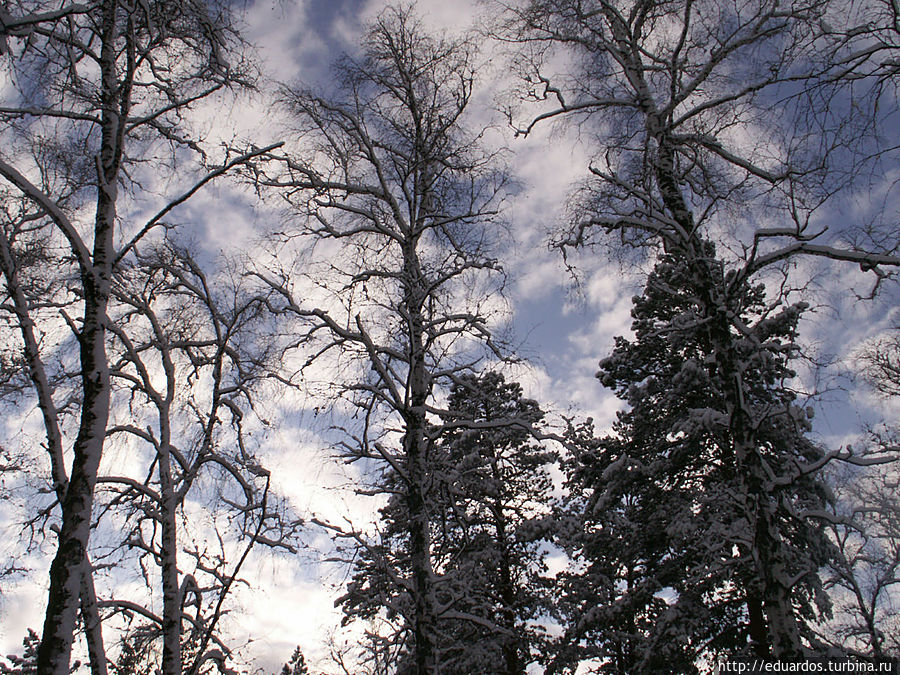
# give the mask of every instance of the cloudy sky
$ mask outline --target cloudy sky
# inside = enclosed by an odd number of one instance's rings
[[[547,125],[526,138],[514,139],[492,106],[505,78],[503,55],[498,50],[487,72],[477,114],[500,125],[495,141],[511,146],[510,164],[525,189],[508,206],[511,240],[502,256],[510,276],[508,300],[512,313],[511,338],[528,362],[515,373],[530,394],[548,408],[594,418],[600,430],[611,424],[620,403],[593,378],[598,361],[609,351],[614,336],[628,333],[631,298],[639,289],[638,272],[604,259],[601,254],[586,254],[574,259],[580,273],[574,280],[558,254],[547,247],[548,235],[561,220],[569,186],[586,173],[590,151],[574,133]],[[239,590],[239,606],[230,619],[235,634],[254,638],[246,651],[258,665],[274,671],[299,643],[312,663],[327,656],[326,637],[339,629],[340,614],[333,606],[344,577],[340,568],[317,565],[321,540],[311,536],[309,549],[296,556],[256,556],[245,570],[253,588]],[[265,75],[273,81],[328,87],[331,62],[342,53],[357,51],[365,23],[385,5],[381,0],[260,0],[247,8],[245,37],[257,48]],[[345,487],[354,477],[331,459],[321,433],[310,420],[297,417],[268,437],[261,453],[277,478],[279,488],[301,512],[315,511],[332,519],[364,518],[374,510]],[[854,269],[839,275],[827,275],[819,285],[819,305],[804,325],[806,340],[824,361],[848,355],[866,338],[896,323],[895,299],[888,294],[880,303],[858,303],[848,287],[864,292],[870,280]],[[224,184],[199,195],[180,215],[205,233],[201,238],[226,251],[253,239],[254,218],[266,208]],[[816,420],[816,432],[829,443],[846,443],[866,424],[886,413],[885,403],[832,370],[817,386],[839,386],[827,397]],[[40,627],[46,584],[21,583],[0,595],[0,654],[16,650],[26,627]],[[271,111],[264,92],[233,107],[226,116],[220,111],[208,112],[223,139],[237,133],[260,144],[279,139],[285,128]],[[426,24],[437,30],[462,31],[481,11],[476,1],[419,0],[418,7]],[[807,388],[817,382],[811,373],[805,373]],[[36,559],[29,562],[39,571],[43,562]],[[214,222],[205,214],[218,213]]]
[[[588,165],[588,151],[561,129],[546,127],[526,139],[514,139],[495,109],[494,94],[505,85],[502,53],[484,54],[492,58],[493,76],[485,79],[476,115],[500,126],[495,141],[509,145],[514,153],[509,162],[525,189],[509,203],[507,215],[512,237],[501,257],[510,276],[508,292],[512,316],[512,340],[529,363],[516,373],[530,395],[561,411],[593,416],[603,426],[611,422],[619,403],[593,379],[599,357],[611,346],[613,336],[628,331],[631,296],[638,290],[637,280],[617,268],[611,275],[599,261],[582,260],[580,285],[576,286],[558,253],[548,250],[547,237],[561,217],[565,197],[572,182],[582,175]],[[257,587],[245,597],[244,629],[257,637],[252,650],[264,660],[270,654],[283,660],[295,643],[300,643],[310,660],[326,657],[325,639],[331,634],[347,635],[339,627],[340,614],[332,605],[345,578],[340,568],[316,566],[317,551],[312,550],[294,559],[260,560]],[[281,82],[328,83],[331,60],[340,53],[358,51],[366,20],[376,15],[386,3],[349,0],[328,3],[314,0],[301,4],[265,1],[256,4],[248,16],[251,41],[258,46],[268,71]],[[348,477],[323,451],[315,430],[296,430],[304,435],[304,444],[285,452],[280,448],[270,462],[282,480],[282,488],[300,507],[326,511],[334,519],[348,514],[358,522],[372,512],[371,504],[335,487],[348,484]],[[435,30],[465,30],[475,20],[480,9],[477,2],[450,3],[432,0],[417,3],[425,24]],[[245,108],[238,112],[252,128],[258,114]],[[290,470],[300,465],[316,467],[312,472]],[[286,440],[295,432],[284,429]]]

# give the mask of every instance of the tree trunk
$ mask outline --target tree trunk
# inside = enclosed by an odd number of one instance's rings
[[[27,300],[19,282],[18,270],[13,254],[11,243],[4,232],[0,232],[0,265],[7,283],[7,290],[12,300],[17,322],[23,339],[23,349],[31,381],[36,393],[44,425],[54,490],[61,505],[64,500],[69,482],[65,472],[62,437],[48,376],[44,367]],[[92,675],[107,675],[107,665],[100,618],[90,561],[85,553],[81,568],[81,578],[79,595],[81,612]]]
[[[747,594],[746,600],[748,612],[748,631],[751,641],[751,646],[755,656],[762,658],[770,656],[771,653],[768,636],[768,630],[762,602],[759,593],[754,591]]]
[[[778,532],[773,532],[769,501],[772,497],[764,494],[759,496],[756,506],[757,514],[756,530],[754,540],[756,551],[755,559],[758,565],[758,573],[764,583],[764,606],[768,625],[773,657],[782,660],[797,659],[803,657],[803,650],[791,596],[791,589],[785,584],[786,572],[782,540]]]
[[[775,521],[774,500],[778,498],[766,489],[766,476],[754,427],[752,412],[747,407],[740,363],[735,354],[734,338],[724,309],[716,304],[715,290],[719,285],[707,272],[706,287],[703,291],[707,315],[712,319],[711,341],[716,359],[716,366],[725,387],[725,402],[729,417],[729,430],[734,463],[740,481],[744,513],[751,531],[751,549],[748,553],[755,572],[755,579],[749,582],[761,590],[762,607],[767,627],[767,641],[761,642],[760,617],[758,613],[751,617],[755,623],[752,627],[756,635],[751,634],[756,650],[771,649],[771,656],[780,659],[800,658],[803,654],[798,627],[791,597],[792,589],[785,584],[785,577],[787,573],[782,540]],[[696,268],[707,267],[701,263]]]
[[[409,477],[408,494],[410,548],[411,568],[415,593],[414,626],[415,666],[417,675],[432,675],[437,672],[434,639],[434,615],[429,521],[424,493],[426,474],[425,466],[423,429],[415,423],[406,431],[406,447]]]
[[[177,564],[176,495],[171,475],[170,456],[168,441],[164,440],[160,443],[159,462],[160,493],[161,501],[161,548],[162,562],[161,566],[163,597],[163,629],[162,675],[182,675],[181,632],[182,606]]]
[[[500,548],[500,561],[498,594],[502,603],[500,625],[510,633],[503,636],[504,675],[524,675],[524,666],[520,652],[520,645],[516,633],[516,616],[515,609],[516,593],[512,577],[512,566],[509,549],[509,538],[503,500],[499,497],[494,500],[492,507],[497,541]],[[491,463],[492,479],[500,486],[503,479],[496,458],[492,458]]]
[[[407,494],[409,512],[410,560],[415,592],[414,628],[415,666],[417,675],[434,675],[439,672],[434,638],[435,620],[429,515],[426,503],[425,487],[429,478],[426,458],[425,407],[430,391],[425,360],[423,303],[427,293],[416,250],[418,237],[410,233],[403,249],[403,265],[406,282],[404,301],[409,343],[408,405],[404,415],[405,426],[404,449],[407,460],[408,481]]]
[[[106,298],[91,293],[86,301],[85,319],[81,337],[82,388],[83,398],[81,425],[73,448],[74,456],[71,474],[62,505],[62,525],[59,537],[59,547],[50,569],[50,587],[46,614],[37,665],[39,675],[67,675],[75,627],[75,618],[81,591],[91,520],[94,492],[108,419],[110,398],[109,373],[104,342]]]
[[[74,457],[68,485],[61,503],[62,519],[58,550],[50,568],[50,586],[42,638],[37,657],[38,675],[68,675],[79,598],[90,530],[94,493],[108,422],[110,402],[110,376],[105,343],[108,301],[110,296],[112,261],[114,256],[113,236],[116,219],[117,184],[122,148],[122,116],[127,114],[127,92],[121,91],[117,79],[116,28],[117,0],[105,0],[102,5],[101,51],[102,105],[101,149],[97,174],[98,185],[92,261],[80,261],[84,304],[83,324],[79,334],[82,400],[80,426],[73,448]]]
[[[108,670],[107,661],[102,635],[102,624],[100,619],[99,610],[94,584],[92,567],[89,559],[86,555],[84,562],[80,601],[82,621],[86,639],[91,675],[107,675]]]

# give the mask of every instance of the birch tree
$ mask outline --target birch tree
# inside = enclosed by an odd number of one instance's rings
[[[900,654],[900,644],[896,593],[900,583],[900,507],[896,493],[897,479],[892,465],[864,470],[846,471],[832,480],[836,491],[835,518],[828,529],[838,551],[825,571],[824,580],[834,598],[835,606],[834,618],[822,627],[823,637],[856,657],[880,659],[895,658]]]
[[[65,383],[71,378],[65,366],[58,358],[42,359],[41,346],[43,336],[36,328],[38,318],[47,319],[47,310],[70,310],[76,299],[66,289],[65,278],[47,271],[66,264],[65,258],[52,244],[41,222],[42,212],[24,199],[11,199],[7,194],[4,222],[0,232],[0,262],[5,283],[6,299],[3,309],[7,319],[4,335],[22,348],[18,359],[28,377],[9,382],[7,395],[14,393],[14,398],[6,405],[19,403],[30,389],[36,394],[45,433],[45,448],[49,458],[51,483],[56,501],[61,502],[66,492],[69,478],[65,467],[63,429],[65,410],[54,401],[78,396]],[[79,605],[92,671],[96,675],[103,675],[106,671],[106,660],[96,594],[92,577],[86,574],[80,582]],[[84,566],[91,567],[86,551]],[[56,321],[55,326],[59,331],[63,327]]]
[[[731,540],[753,564],[762,617],[747,595],[747,612],[765,624],[754,636],[757,652],[785,659],[806,653],[793,596],[798,581],[789,573],[774,488],[816,471],[837,453],[781,471],[767,458],[763,439],[766,420],[754,406],[748,373],[769,347],[741,317],[742,296],[766,278],[774,290],[764,301],[770,312],[791,307],[789,264],[804,255],[858,264],[881,279],[898,265],[897,257],[842,245],[841,228],[831,228],[820,207],[854,182],[842,163],[853,164],[855,156],[846,152],[872,118],[842,107],[838,80],[827,79],[834,59],[820,52],[821,22],[832,7],[823,2],[655,2],[646,0],[549,2],[537,1],[508,6],[501,37],[526,45],[520,65],[527,78],[526,97],[543,108],[525,123],[514,123],[519,136],[550,119],[578,120],[597,141],[598,150],[556,242],[565,250],[605,243],[652,248],[675,258],[689,277],[689,296],[710,343],[704,367],[721,382],[716,418],[698,416],[696,423],[727,428],[747,531]],[[567,54],[572,70],[554,75],[547,65],[554,50]],[[784,385],[771,381],[771,392]],[[754,356],[744,347],[756,344]]]
[[[867,658],[896,658],[899,651],[896,592],[900,585],[900,502],[897,497],[896,463],[863,470],[853,467],[833,471],[829,481],[835,493],[833,522],[829,523],[828,532],[838,552],[825,571],[825,581],[835,600],[834,618],[822,626],[823,638],[845,647],[850,653]],[[887,333],[865,343],[855,356],[858,372],[875,392],[888,399],[900,395],[900,345],[895,327]],[[868,442],[878,446],[897,447],[896,426],[886,419],[884,425],[871,431]]]
[[[110,0],[54,5],[37,1],[5,2],[0,19],[0,39],[8,81],[0,111],[4,128],[0,172],[10,194],[29,203],[32,223],[41,222],[66,249],[71,263],[70,288],[79,305],[80,319],[68,321],[78,347],[80,387],[77,431],[61,443],[73,456],[64,484],[61,466],[53,468],[55,488],[59,491],[61,520],[57,552],[52,562],[46,615],[38,656],[39,673],[63,675],[68,669],[78,603],[89,568],[86,558],[94,491],[109,417],[110,376],[106,345],[109,299],[114,268],[148,232],[165,222],[171,211],[206,183],[247,158],[228,156],[218,166],[202,149],[186,120],[190,107],[230,87],[247,85],[250,72],[239,56],[229,61],[240,46],[225,5],[157,1],[134,3]],[[197,171],[174,194],[161,197],[144,189],[161,167],[167,173],[175,156]],[[58,426],[57,404],[34,365],[30,365],[31,377],[50,436]],[[18,317],[26,352],[35,319],[30,311]],[[46,359],[46,348],[28,358]]]
[[[298,319],[296,344],[306,345],[318,365],[332,355],[341,360],[340,399],[348,404],[345,440],[339,445],[345,461],[380,466],[397,477],[397,490],[410,516],[405,525],[409,573],[387,570],[412,607],[409,625],[412,671],[423,675],[439,672],[435,622],[454,610],[439,599],[440,575],[434,566],[429,497],[433,478],[429,473],[429,459],[438,433],[433,425],[453,415],[442,407],[442,391],[486,357],[501,355],[491,335],[491,295],[499,292],[503,277],[492,253],[499,233],[498,210],[508,179],[494,155],[482,147],[483,128],[469,126],[467,115],[476,82],[475,48],[471,40],[430,37],[407,9],[388,9],[369,27],[360,61],[344,57],[334,72],[339,91],[334,99],[299,89],[286,90],[285,101],[296,119],[299,148],[260,169],[258,183],[278,190],[295,210],[290,232],[301,233],[328,257],[326,264],[310,268],[308,282],[271,269],[259,274],[283,298],[279,310]],[[342,530],[338,535],[365,545],[363,532]]]
[[[265,299],[242,288],[240,273],[227,265],[215,275],[207,275],[188,251],[169,242],[145,252],[135,252],[135,263],[118,270],[112,288],[114,322],[110,325],[114,407],[107,435],[113,448],[146,459],[141,468],[126,475],[101,471],[98,481],[101,508],[113,527],[125,534],[119,550],[105,556],[104,563],[115,567],[114,577],[136,563],[145,579],[158,580],[159,590],[148,588],[150,599],[161,598],[161,614],[141,597],[124,597],[116,591],[99,605],[116,613],[135,613],[146,621],[139,635],[166,675],[204,672],[206,662],[222,662],[231,654],[218,629],[228,596],[251,549],[258,544],[293,552],[298,519],[288,516],[278,497],[269,490],[270,475],[253,453],[247,426],[262,425],[255,413],[256,396],[262,396],[265,375],[271,371],[272,341],[266,338]],[[190,509],[190,503],[206,503],[205,514]]]

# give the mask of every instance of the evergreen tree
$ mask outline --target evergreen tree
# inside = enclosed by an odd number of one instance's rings
[[[537,656],[535,649],[542,639],[541,632],[528,622],[539,611],[540,593],[533,580],[545,568],[531,519],[541,515],[553,485],[545,467],[555,459],[555,454],[533,443],[530,430],[544,415],[535,401],[524,398],[519,383],[507,383],[500,374],[490,373],[480,377],[461,376],[450,393],[444,425],[432,427],[428,461],[429,487],[427,499],[438,605],[438,653],[441,672],[449,675],[475,672],[520,675]],[[390,620],[400,619],[401,631],[412,608],[395,575],[408,567],[405,524],[409,514],[401,493],[396,492],[381,513],[383,524],[382,543],[369,549],[358,564],[347,594],[341,599],[347,618],[374,618],[384,607]],[[395,474],[385,475],[385,489],[392,490],[399,482]],[[397,672],[406,672],[402,659]]]
[[[281,671],[281,675],[309,675],[309,671],[303,654],[299,646],[297,646],[294,651],[290,660],[284,664]]]
[[[630,406],[619,414],[612,434],[596,441],[589,426],[571,430],[572,445],[581,448],[568,463],[570,527],[564,545],[585,569],[563,577],[570,650],[562,662],[588,657],[604,660],[606,672],[631,673],[695,672],[703,657],[713,660],[721,654],[768,653],[767,619],[772,609],[772,589],[759,573],[762,555],[777,565],[771,572],[789,592],[789,613],[809,648],[812,634],[805,624],[827,605],[817,572],[830,550],[821,529],[806,516],[823,510],[827,492],[814,470],[826,455],[807,436],[810,421],[787,383],[795,375],[789,364],[796,355],[795,332],[804,305],[766,306],[764,287],[737,282],[725,271],[711,244],[704,243],[704,257],[692,260],[672,254],[662,256],[632,310],[634,339],[618,338],[612,354],[601,362],[598,377]],[[725,290],[716,306],[697,297],[698,276]],[[743,397],[739,410],[731,401],[736,379]],[[754,483],[760,466],[767,480]]]
[[[25,637],[22,642],[23,646],[23,652],[21,656],[10,654],[6,656],[7,663],[0,662],[0,674],[5,675],[32,675],[37,672],[37,652],[40,642],[39,637],[35,631],[29,628]]]

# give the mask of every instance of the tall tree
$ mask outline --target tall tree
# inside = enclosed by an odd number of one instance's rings
[[[80,382],[78,428],[71,442],[73,461],[66,477],[61,466],[53,466],[54,482],[61,493],[58,549],[51,566],[47,611],[37,661],[41,675],[64,675],[68,669],[78,605],[84,578],[91,573],[86,559],[94,491],[109,417],[110,375],[106,346],[109,301],[114,268],[150,230],[162,224],[169,213],[206,183],[247,157],[227,157],[217,168],[207,159],[187,123],[189,108],[226,88],[247,83],[248,70],[240,59],[228,62],[240,43],[230,23],[227,5],[159,0],[137,3],[108,0],[50,5],[39,0],[22,0],[3,4],[0,37],[9,86],[4,88],[0,117],[4,124],[0,172],[12,198],[28,203],[27,223],[41,223],[66,250],[73,269],[67,274],[81,311],[80,321],[69,323],[77,343]],[[48,345],[30,354],[36,316],[29,306],[18,318],[33,384],[50,437],[59,426],[56,404],[35,362],[46,358]],[[154,172],[177,155],[181,166],[189,165],[200,175],[175,198],[160,198],[142,187],[158,179]],[[15,269],[6,258],[4,275],[15,295]],[[123,218],[138,224],[132,231],[118,231]],[[141,211],[156,213],[140,224]],[[61,459],[50,444],[51,463]]]
[[[340,398],[349,402],[347,436],[341,447],[346,460],[374,462],[397,474],[399,492],[409,516],[404,525],[410,573],[396,574],[394,580],[409,600],[413,671],[423,675],[438,672],[436,621],[452,609],[440,600],[427,495],[432,483],[428,459],[438,435],[435,424],[443,413],[442,391],[497,348],[491,337],[489,302],[500,287],[499,265],[490,253],[500,231],[495,222],[508,178],[492,154],[481,146],[482,128],[469,129],[466,118],[476,79],[475,49],[470,39],[439,39],[427,35],[408,9],[388,9],[370,26],[360,61],[344,58],[336,68],[337,96],[326,99],[303,89],[284,92],[300,133],[301,149],[259,169],[258,182],[277,189],[297,211],[295,228],[327,253],[328,263],[310,268],[308,285],[286,273],[260,272],[260,276],[283,295],[282,311],[305,322],[297,342],[311,347],[319,364],[334,353],[341,359]],[[348,428],[357,415],[360,426]],[[363,540],[361,533],[344,533]]]
[[[722,656],[746,653],[751,643],[758,654],[767,653],[768,639],[763,613],[772,613],[765,584],[784,583],[788,616],[796,619],[798,634],[809,643],[815,639],[807,622],[828,604],[817,571],[829,558],[830,544],[821,528],[808,517],[824,513],[828,492],[812,470],[828,454],[805,436],[810,427],[806,409],[796,404],[796,394],[784,385],[794,375],[789,365],[796,352],[796,324],[804,306],[766,307],[762,287],[748,288],[734,296],[729,310],[747,328],[734,356],[745,364],[741,371],[746,410],[752,414],[756,449],[772,481],[758,507],[736,460],[723,372],[716,363],[714,325],[697,312],[689,267],[675,256],[664,255],[651,274],[644,293],[633,301],[633,339],[617,338],[612,355],[601,362],[599,378],[630,406],[619,414],[613,434],[597,441],[585,438],[568,465],[570,497],[568,518],[575,520],[571,538],[560,540],[585,566],[584,572],[565,576],[571,641],[590,657],[608,659],[605,668],[618,673],[694,672],[701,661],[714,662]],[[758,556],[768,556],[780,581],[760,579]],[[776,544],[760,542],[759,509],[766,509],[765,526],[778,529],[763,533]]]
[[[724,4],[712,1],[582,0],[551,2],[537,0],[508,7],[503,37],[532,45],[522,66],[530,73],[529,98],[548,106],[518,131],[525,135],[540,121],[555,118],[579,119],[596,137],[600,150],[570,212],[570,222],[557,242],[564,248],[590,246],[611,233],[625,246],[649,246],[669,256],[682,270],[688,298],[709,342],[703,367],[716,374],[717,415],[706,421],[726,428],[734,474],[740,486],[742,516],[750,532],[721,532],[722,541],[736,544],[751,563],[760,604],[747,597],[757,652],[792,658],[805,652],[794,602],[796,580],[790,573],[782,526],[780,488],[821,467],[833,453],[806,465],[771,463],[765,432],[765,411],[756,407],[752,371],[770,349],[741,316],[761,280],[788,276],[787,262],[803,254],[856,263],[883,276],[882,266],[896,267],[900,260],[887,254],[842,247],[839,236],[820,218],[820,207],[854,180],[844,165],[855,158],[842,150],[858,139],[871,117],[858,117],[842,105],[837,82],[829,80],[830,63],[819,50],[822,21],[831,6],[822,2],[764,0]],[[574,70],[553,78],[547,73],[548,51],[567,51]],[[787,281],[763,301],[770,311],[792,305]],[[824,115],[811,114],[824,106],[809,103],[812,94],[826,102]],[[774,381],[766,385],[771,393],[785,385]]]

